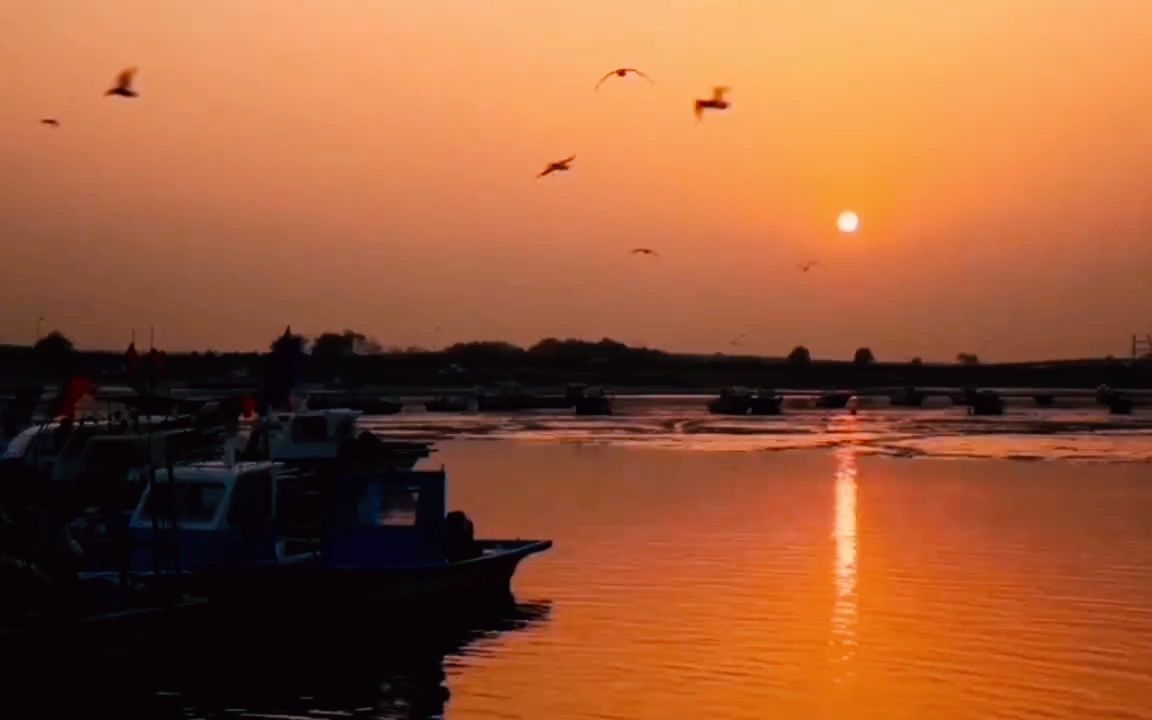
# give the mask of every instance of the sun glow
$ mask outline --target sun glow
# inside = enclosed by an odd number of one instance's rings
[[[838,217],[836,223],[840,232],[847,234],[853,234],[859,229],[860,219],[858,215],[854,211],[848,210],[844,210]]]

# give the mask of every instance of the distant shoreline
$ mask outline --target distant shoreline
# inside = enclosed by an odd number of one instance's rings
[[[296,363],[297,384],[311,388],[420,396],[473,390],[476,386],[512,381],[531,391],[557,391],[572,382],[603,386],[624,394],[709,394],[730,386],[818,392],[944,388],[956,390],[975,387],[1043,393],[1058,390],[1091,393],[1103,384],[1115,389],[1152,389],[1152,362],[1124,360],[1094,360],[984,364],[855,363],[817,360],[807,363],[720,355],[707,357],[654,353],[641,357],[537,357],[531,356],[462,358],[443,352],[327,357],[301,356]],[[123,353],[79,352],[48,356],[25,349],[15,351],[0,349],[0,388],[26,384],[57,385],[80,373],[101,385],[138,385],[141,369],[132,370]],[[258,387],[269,373],[269,354],[169,354],[164,356],[158,382],[165,387],[201,390],[205,393],[234,394]]]

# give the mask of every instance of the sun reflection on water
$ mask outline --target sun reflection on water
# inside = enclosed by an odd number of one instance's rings
[[[835,478],[834,538],[835,542],[834,574],[835,596],[831,618],[832,643],[837,653],[836,658],[837,662],[848,662],[854,657],[857,644],[858,611],[857,570],[858,547],[857,537],[857,457],[854,448],[846,447],[837,452],[837,466]]]

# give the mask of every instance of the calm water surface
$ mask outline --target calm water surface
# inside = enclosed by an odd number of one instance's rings
[[[849,416],[820,413],[758,421],[711,419],[689,409],[663,407],[603,421],[542,416],[437,418],[416,412],[377,421],[381,428],[446,439],[432,460],[449,468],[451,507],[467,510],[482,537],[553,538],[555,550],[524,562],[514,582],[520,609],[515,617],[446,642],[396,649],[369,663],[342,656],[299,658],[258,682],[240,647],[224,653],[234,661],[187,678],[144,681],[155,705],[179,717],[423,717],[585,720],[612,718],[1152,718],[1152,480],[1146,460],[1152,453],[1146,418],[1111,419],[1092,408],[1044,413],[1023,410],[983,423],[946,410]],[[388,648],[388,640],[349,637],[346,646]],[[1072,459],[1037,462],[1010,460],[1054,456]]]

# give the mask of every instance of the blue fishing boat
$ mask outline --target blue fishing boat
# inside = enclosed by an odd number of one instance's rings
[[[160,472],[144,494],[130,522],[133,571],[178,580],[184,589],[232,607],[243,606],[262,612],[314,613],[403,607],[415,612],[462,613],[510,598],[510,581],[521,560],[552,547],[548,540],[476,540],[470,520],[462,512],[446,512],[446,476],[443,470],[381,472],[348,464],[303,471],[272,462],[238,463],[200,463]]]

